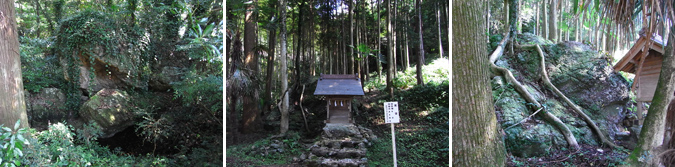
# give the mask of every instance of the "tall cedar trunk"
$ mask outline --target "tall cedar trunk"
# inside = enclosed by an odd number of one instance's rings
[[[349,74],[354,74],[354,70],[355,60],[354,61],[355,50],[356,48],[354,44],[354,22],[353,18],[354,8],[355,6],[353,1],[352,0],[348,0],[349,8],[349,17],[350,37],[349,35],[350,45],[353,46],[349,49],[350,53],[348,56],[349,60],[348,71]]]
[[[548,25],[547,27],[548,22],[547,22],[548,20],[546,0],[542,0],[540,5],[541,11],[542,12],[540,12],[542,16],[541,15],[540,30],[541,36],[545,39],[549,39],[548,36]]]
[[[442,36],[441,32],[441,28],[440,11],[440,1],[438,6],[437,4],[436,10],[437,8],[436,17],[437,15],[438,35],[439,51],[439,55],[442,59],[444,53],[443,50],[443,45],[441,36]]]
[[[391,37],[393,44],[391,45],[392,55],[392,59],[394,63],[390,64],[393,66],[394,70],[395,71],[391,74],[394,74],[394,78],[396,78],[396,75],[399,75],[395,72],[399,70],[398,69],[396,65],[397,64],[397,52],[398,50],[396,46],[396,35],[398,35],[398,32],[396,32],[396,28],[397,28],[396,24],[396,20],[398,16],[398,6],[397,8],[398,2],[395,0],[394,1],[394,5],[391,10],[393,10],[393,20],[391,20]]]
[[[538,2],[534,2],[534,6],[536,6],[532,9],[536,11],[535,18],[535,23],[533,33],[536,35],[543,36],[540,33],[540,25],[539,27],[540,21],[540,9],[541,7]]]
[[[250,70],[249,76],[258,76],[258,58],[254,51],[254,47],[256,46],[256,36],[257,26],[256,19],[255,15],[253,11],[255,6],[253,5],[258,3],[254,0],[252,4],[248,5],[246,14],[245,19],[245,30],[244,42],[245,64],[246,68]],[[241,131],[243,133],[250,133],[254,132],[258,130],[262,124],[262,120],[260,118],[260,110],[259,112],[257,97],[253,97],[257,94],[257,84],[253,78],[251,86],[248,91],[253,91],[243,96],[245,97],[242,98],[244,104],[243,105],[243,113]]]
[[[12,127],[20,119],[22,128],[28,128],[29,124],[27,117],[26,108],[21,70],[18,35],[16,26],[14,1],[8,0],[0,0],[0,71],[4,74],[0,76],[0,89],[0,124],[3,124],[7,127]]]
[[[288,116],[289,102],[288,92],[286,90],[288,89],[287,54],[287,41],[286,18],[286,0],[279,0],[280,6],[280,45],[281,53],[280,51],[281,77],[281,84],[282,90],[281,88],[282,104],[280,110],[281,116],[280,129],[280,133],[283,134],[287,132],[289,127],[289,120]]]
[[[272,94],[271,90],[272,84],[272,80],[274,73],[273,74],[274,68],[274,56],[275,50],[276,34],[276,30],[273,26],[267,30],[270,32],[268,33],[269,37],[268,42],[268,52],[267,71],[265,89],[265,103],[264,108],[267,112],[271,111],[272,107]]]
[[[386,83],[387,87],[386,88],[389,93],[390,97],[394,98],[393,89],[393,81],[392,83],[393,77],[393,72],[394,74],[393,67],[393,49],[392,28],[391,19],[392,15],[391,11],[391,0],[387,0],[387,15],[388,13],[387,20],[387,40],[388,44],[387,65],[387,70]]]
[[[628,162],[633,165],[640,166],[657,166],[658,161],[648,161],[650,162],[639,161],[638,158],[643,157],[656,157],[660,152],[655,148],[661,145],[663,141],[666,120],[665,120],[668,108],[670,103],[673,99],[673,92],[675,92],[675,58],[673,54],[673,42],[668,42],[665,51],[664,58],[657,86],[650,106],[638,139],[638,144],[629,157]],[[671,35],[668,41],[674,41],[675,37]],[[675,27],[671,27],[671,31],[675,29]],[[657,158],[652,158],[652,160],[657,160]]]
[[[404,34],[405,44],[405,59],[403,60],[405,64],[403,67],[404,67],[404,71],[408,69],[410,67],[410,63],[409,54],[410,54],[409,49],[409,39],[410,37],[408,31],[410,31],[410,29],[409,24],[410,26],[409,17],[407,16],[405,16],[405,24],[404,28],[405,30],[403,34]],[[439,26],[439,30],[440,32],[440,28]],[[440,35],[439,33],[439,37],[440,39]]]
[[[550,5],[549,14],[549,20],[548,18],[549,24],[548,30],[549,32],[549,39],[555,43],[557,43],[558,38],[557,33],[557,28],[558,30],[557,23],[557,10],[556,8],[557,0],[549,0],[552,2],[548,5]]]
[[[381,6],[380,4],[376,4],[377,8],[377,20],[378,26],[377,24],[378,29],[377,38],[378,42],[376,50],[378,50],[376,56],[376,61],[378,77],[377,79],[379,80],[381,79],[382,71],[382,62],[379,60],[381,60],[380,55],[382,55],[381,46],[381,35],[380,37],[381,31],[381,25],[380,10]],[[380,1],[375,1],[378,2]]]
[[[421,1],[423,0],[418,0],[417,3],[418,12],[418,16],[419,44],[419,52],[416,70],[417,77],[416,75],[417,83],[417,85],[424,85],[423,75],[422,71],[422,67],[424,64],[424,55],[423,36],[423,32],[421,10],[422,10],[421,5]]]
[[[492,96],[489,78],[490,74],[490,68],[488,62],[487,45],[484,41],[485,24],[483,14],[483,1],[463,0],[456,0],[453,4],[453,29],[463,31],[452,31],[453,35],[452,49],[453,60],[452,109],[453,113],[452,128],[452,137],[453,147],[452,152],[453,162],[452,166],[504,166],[506,158],[505,147],[499,133],[500,128],[493,107]]]
[[[301,82],[299,82],[301,78],[301,70],[306,70],[302,68],[300,63],[301,55],[303,47],[303,42],[302,38],[304,37],[303,32],[303,25],[304,17],[303,13],[304,9],[304,0],[301,0],[300,4],[298,8],[299,12],[298,19],[297,31],[296,38],[297,44],[295,52],[295,60],[294,58],[295,64],[295,76],[296,82],[294,82],[298,84]]]

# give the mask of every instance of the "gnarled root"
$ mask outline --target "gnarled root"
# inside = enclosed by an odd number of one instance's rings
[[[505,77],[507,82],[510,83],[521,96],[524,97],[527,102],[535,105],[535,107],[539,108],[543,107],[525,88],[521,83],[517,81],[509,70],[505,68],[499,67],[492,63],[492,67],[493,71],[503,74]],[[552,114],[548,112],[541,112],[537,114],[537,115],[543,118],[550,123],[560,131],[568,143],[570,147],[578,150],[580,147],[577,142],[575,137],[572,134],[568,127],[558,118]]]
[[[560,97],[570,106],[571,106],[574,111],[581,116],[581,117],[595,133],[599,137],[601,142],[612,147],[617,148],[621,147],[616,145],[607,139],[600,130],[592,119],[587,115],[576,105],[567,98],[556,86],[552,84],[547,74],[545,67],[545,59],[544,54],[539,45],[534,45],[540,56],[541,60],[542,77],[545,83],[550,89],[554,91],[554,93]],[[521,46],[524,47],[533,47],[531,46]]]

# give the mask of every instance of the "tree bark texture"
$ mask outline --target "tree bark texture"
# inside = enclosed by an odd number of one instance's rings
[[[499,132],[500,128],[497,121],[493,106],[490,83],[489,81],[490,71],[487,54],[487,46],[484,41],[485,37],[484,31],[486,27],[483,12],[485,1],[458,0],[453,3],[453,29],[463,31],[453,31],[452,53],[453,57],[452,74],[453,79],[452,90],[452,112],[452,132],[452,166],[505,166],[506,152]]]
[[[548,5],[550,6],[549,11],[549,19],[548,17],[549,24],[549,29],[548,27],[549,36],[548,34],[549,39],[555,43],[557,43],[557,38],[558,40],[557,33],[557,7],[556,9],[557,0],[549,0],[552,2]]]
[[[417,85],[424,85],[422,67],[424,64],[424,56],[423,35],[422,23],[421,8],[421,0],[417,0],[418,12],[418,16],[419,44],[419,52],[417,65],[416,70]]]
[[[274,28],[269,28],[269,31],[268,36],[269,34],[268,43],[268,56],[266,76],[265,93],[265,104],[264,109],[268,112],[273,108],[269,106],[272,104],[272,95],[271,88],[273,84],[272,80],[274,73],[273,74],[274,68],[274,64],[276,35],[276,29]]]
[[[387,21],[387,27],[388,33],[387,31],[388,39],[387,37],[388,44],[387,65],[386,88],[389,93],[390,97],[394,97],[393,91],[394,87],[392,82],[394,73],[393,65],[394,61],[393,54],[393,40],[392,25],[391,0],[387,0],[387,14],[388,12]]]
[[[665,52],[661,70],[656,89],[650,106],[639,136],[637,145],[627,160],[631,164],[641,166],[656,166],[659,162],[657,156],[659,153],[656,148],[662,145],[665,129],[667,111],[670,103],[673,99],[673,94],[675,91],[675,58],[673,55],[673,42],[668,42]],[[649,159],[640,161],[640,157],[653,157]],[[669,41],[675,40],[675,36],[669,36]],[[675,27],[671,27],[671,31],[675,28]]]
[[[12,127],[19,119],[21,122],[21,128],[29,128],[29,123],[27,119],[26,106],[24,98],[24,93],[21,69],[19,46],[14,1],[10,0],[0,0],[0,71],[2,75],[0,75],[0,124],[4,124],[5,127]]]
[[[256,18],[254,13],[256,1],[254,0],[252,4],[248,5],[247,10],[245,17],[244,44],[245,66],[250,72],[248,76],[257,76],[258,71],[258,57],[255,53],[254,48],[256,45],[256,39],[257,23]],[[259,98],[253,96],[258,94],[257,84],[253,78],[252,81],[252,87],[248,90],[253,92],[246,93],[242,99],[243,103],[243,116],[241,122],[242,126],[240,127],[242,133],[250,133],[254,132],[259,129],[262,124],[258,102],[259,101],[255,100]]]
[[[281,51],[280,54],[281,74],[281,78],[282,104],[280,109],[281,115],[280,129],[280,133],[283,134],[287,132],[289,126],[288,123],[288,117],[289,99],[287,90],[288,88],[288,83],[287,60],[287,36],[286,31],[287,33],[286,26],[286,0],[279,0],[280,6],[280,47]]]

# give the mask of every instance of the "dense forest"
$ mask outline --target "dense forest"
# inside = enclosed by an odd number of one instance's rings
[[[2,72],[0,96],[0,166],[221,166],[223,162],[223,46],[223,2],[214,0],[189,1],[175,0],[1,0],[0,5],[0,68]]]
[[[452,165],[458,166],[675,166],[675,141],[672,121],[675,115],[672,95],[675,91],[673,45],[673,24],[675,3],[671,1],[653,0],[602,1],[582,0],[494,0],[472,1],[459,0],[452,3],[453,28],[452,35]]]
[[[402,166],[447,166],[449,153],[449,80],[449,0],[385,0],[381,1],[321,0],[257,0],[249,1],[227,0],[225,12],[226,88],[226,165],[238,166],[286,165],[297,166],[393,166],[392,142],[389,138],[393,130],[396,137],[397,163]],[[354,89],[365,93],[352,98],[341,96],[339,101],[331,101],[331,96],[315,95],[321,82],[332,77],[345,77],[359,81]],[[385,123],[383,102],[398,101],[401,120],[390,132],[390,125]],[[346,110],[349,122],[341,123],[330,122],[333,117],[333,107]]]

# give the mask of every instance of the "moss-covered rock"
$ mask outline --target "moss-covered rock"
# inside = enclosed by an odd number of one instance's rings
[[[545,67],[552,83],[585,112],[610,139],[614,139],[616,134],[625,129],[620,123],[626,115],[630,84],[619,74],[614,72],[606,56],[595,51],[589,46],[576,42],[563,42],[556,44],[531,34],[519,34],[517,40],[521,45],[540,44],[545,54]],[[493,83],[493,91],[494,103],[500,123],[503,128],[511,127],[504,130],[507,150],[514,155],[524,157],[543,156],[548,149],[567,148],[567,143],[559,131],[541,118],[536,116],[516,126],[509,127],[524,120],[536,110],[532,107],[512,88],[508,84],[504,84],[498,76]],[[529,48],[517,49],[515,55],[505,55],[497,61],[502,66],[510,69],[514,75],[534,98],[546,108],[543,112],[548,112],[559,118],[570,130],[580,144],[598,145],[598,138],[578,115],[541,81],[541,60],[539,54],[536,50]]]
[[[47,129],[47,122],[52,122],[54,123],[65,120],[70,114],[66,109],[66,97],[62,90],[55,88],[42,88],[39,92],[35,93],[27,93],[26,100],[27,104],[27,112],[29,115],[29,119],[32,127],[37,127],[40,129]]]
[[[86,123],[91,119],[101,126],[103,133],[102,137],[105,138],[113,136],[116,133],[121,131],[134,124],[135,115],[133,112],[130,97],[126,92],[114,89],[102,89],[86,102],[82,106],[79,113]]]
[[[60,22],[60,26],[55,45],[66,80],[80,84],[81,90],[86,90],[89,95],[93,94],[104,88],[114,89],[129,88],[139,88],[143,89],[147,88],[148,65],[143,61],[149,59],[143,54],[146,48],[147,36],[142,30],[136,27],[123,26],[107,15],[97,11],[93,11],[85,10]]]

